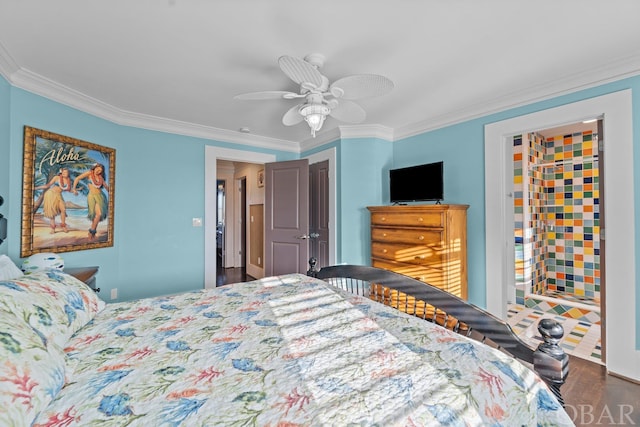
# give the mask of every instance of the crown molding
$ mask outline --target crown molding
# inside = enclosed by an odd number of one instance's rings
[[[395,129],[395,141],[424,133],[507,110],[527,105],[601,85],[640,74],[640,52],[582,72],[565,76],[547,83],[513,92],[504,96],[473,105],[467,108]]]
[[[260,148],[300,153],[300,144],[296,142],[254,135],[165,118],[122,110],[28,70],[18,68],[15,72],[5,77],[12,85],[84,112],[120,125],[206,139],[239,144]],[[0,60],[5,52],[0,51]]]
[[[7,81],[11,82],[11,76],[20,69],[15,61],[8,52],[0,42],[0,73]]]
[[[330,129],[317,134],[315,138],[309,138],[301,142],[300,146],[301,152],[305,152],[337,140],[341,138],[341,133],[338,127]]]
[[[312,149],[339,139],[354,138],[378,138],[392,142],[503,111],[575,92],[640,74],[640,52],[580,73],[565,76],[547,83],[517,91],[452,112],[395,129],[378,124],[341,126],[324,132],[315,137],[299,142],[266,137],[238,132],[122,110],[18,66],[1,43],[0,46],[0,73],[14,86],[120,125],[128,126],[260,148],[293,152],[298,153]]]
[[[309,138],[301,143],[301,152],[305,152],[324,145],[339,139],[360,138],[377,138],[392,142],[394,132],[392,128],[376,124],[369,125],[350,125],[340,126],[326,131],[314,138]]]
[[[348,138],[376,138],[390,141],[394,141],[394,129],[378,124],[372,124],[370,125],[358,125],[340,126],[341,137],[345,139]]]
[[[123,125],[192,137],[244,145],[259,148],[300,153],[300,144],[296,142],[250,134],[186,122],[153,116],[130,112],[126,112],[117,123]]]

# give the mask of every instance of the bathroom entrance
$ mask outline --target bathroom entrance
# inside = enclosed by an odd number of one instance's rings
[[[513,136],[514,199],[515,287],[509,291],[509,311],[512,327],[526,338],[536,339],[535,318],[550,317],[562,320],[565,330],[563,346],[568,353],[602,363],[604,359],[602,348],[602,316],[601,303],[603,295],[601,268],[604,260],[600,237],[603,209],[601,161],[598,141],[602,134],[601,121],[594,120],[551,129],[546,129]]]

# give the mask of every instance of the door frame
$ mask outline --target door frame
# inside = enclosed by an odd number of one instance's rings
[[[216,232],[216,198],[217,160],[225,160],[252,163],[267,163],[276,161],[276,155],[272,154],[247,151],[211,146],[205,146],[205,168],[204,199],[205,203],[204,210],[204,281],[205,288],[216,288],[216,246],[215,242]]]
[[[225,148],[206,145],[205,150],[205,180],[204,235],[204,280],[205,288],[216,288],[216,247],[215,243],[216,223],[216,200],[215,196],[217,173],[217,159],[224,160],[262,164],[276,161],[275,154],[262,153],[251,151]],[[304,156],[309,159],[309,164],[329,160],[329,229],[330,237],[329,256],[330,264],[337,264],[337,176],[336,147],[331,147],[321,151]]]
[[[635,225],[633,178],[633,126],[631,89],[617,92],[485,125],[485,181],[486,309],[502,319],[506,319],[507,292],[505,284],[513,273],[514,264],[506,265],[507,253],[513,250],[512,224],[506,221],[507,213],[514,208],[508,194],[511,184],[507,158],[512,152],[509,142],[514,135],[535,130],[549,128],[593,118],[602,118],[604,122],[605,150],[605,173],[604,186],[607,198],[605,207],[609,221],[606,225],[607,263],[605,284],[617,292],[607,292],[606,308],[607,318],[606,327],[607,369],[612,373],[640,381],[640,352],[637,348],[638,335],[637,328],[635,245]]]

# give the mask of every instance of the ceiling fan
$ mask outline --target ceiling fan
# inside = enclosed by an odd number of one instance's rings
[[[312,137],[320,130],[327,116],[349,123],[361,123],[366,117],[366,111],[352,100],[383,95],[391,91],[394,86],[393,82],[384,76],[372,74],[358,74],[341,78],[330,84],[328,78],[322,74],[319,70],[324,64],[325,57],[321,54],[316,53],[307,55],[302,59],[285,55],[278,58],[278,63],[281,69],[291,80],[300,85],[299,93],[288,91],[266,91],[246,93],[233,97],[240,100],[258,100],[281,99],[289,100],[304,99],[304,101],[290,108],[284,115],[282,119],[283,124],[287,126],[293,126],[305,120],[311,128]]]

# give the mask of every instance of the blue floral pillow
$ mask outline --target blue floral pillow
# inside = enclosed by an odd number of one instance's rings
[[[94,318],[96,314],[104,308],[105,304],[96,294],[93,290],[77,279],[57,270],[46,270],[20,277],[11,281],[0,281],[0,310],[11,313],[31,327],[46,343],[51,340],[61,348],[65,346],[69,338],[78,330]]]

